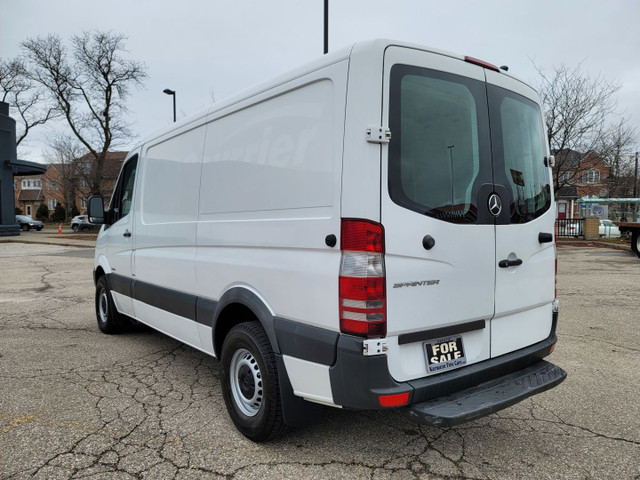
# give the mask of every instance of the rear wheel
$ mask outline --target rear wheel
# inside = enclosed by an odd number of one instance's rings
[[[226,406],[233,423],[243,435],[256,442],[268,440],[284,433],[286,426],[283,419],[278,377],[275,357],[268,338],[258,321],[240,323],[233,327],[225,339],[221,353],[222,369],[222,390]]]
[[[96,284],[95,306],[98,325],[102,332],[108,334],[113,334],[121,332],[126,324],[126,318],[118,312],[115,307],[107,281],[105,276],[101,276],[98,280]]]
[[[23,224],[22,226],[22,230],[26,232],[30,229],[28,224]]]
[[[72,230],[76,233],[80,230],[80,228],[77,224],[72,226]]]

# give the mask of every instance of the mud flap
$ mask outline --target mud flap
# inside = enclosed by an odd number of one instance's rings
[[[275,354],[278,373],[281,401],[284,421],[288,426],[295,427],[305,427],[320,422],[324,415],[324,407],[319,404],[309,402],[295,395],[286,371],[282,355]]]
[[[528,397],[550,389],[562,382],[567,376],[566,372],[558,366],[545,361],[541,361],[526,368],[468,389],[421,403],[412,405],[401,410],[413,421],[420,424],[438,426],[452,426],[488,415],[510,406]]]

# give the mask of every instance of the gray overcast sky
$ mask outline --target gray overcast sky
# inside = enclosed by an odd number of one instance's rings
[[[147,65],[149,77],[143,90],[133,91],[130,100],[130,119],[139,137],[144,137],[172,122],[171,98],[161,92],[167,87],[176,90],[178,118],[190,115],[210,105],[213,97],[219,100],[322,55],[323,0],[181,0],[0,0],[0,58],[9,58],[18,54],[20,41],[54,32],[66,39],[85,30],[110,30],[127,35],[130,58],[142,61]],[[512,74],[532,83],[538,80],[531,61],[546,69],[562,63],[573,66],[581,62],[586,72],[622,82],[623,87],[618,96],[620,108],[640,133],[640,1],[633,0],[348,0],[330,0],[329,51],[347,46],[358,40],[382,37],[422,44],[482,59],[498,65],[508,65]],[[41,162],[46,129],[41,127],[28,136],[29,144],[18,154],[22,158]]]

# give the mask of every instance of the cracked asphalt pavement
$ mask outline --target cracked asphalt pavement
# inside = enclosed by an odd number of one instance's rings
[[[630,253],[596,248],[559,247],[558,293],[561,302],[558,346],[549,359],[564,368],[570,376],[560,386],[493,415],[449,429],[413,425],[397,412],[359,412],[327,409],[323,422],[310,428],[293,430],[285,437],[269,444],[253,444],[236,431],[227,415],[219,386],[220,368],[215,359],[144,327],[115,337],[102,334],[96,325],[93,299],[92,250],[54,245],[0,243],[0,478],[181,479],[256,479],[260,478],[447,479],[640,479],[640,260]]]

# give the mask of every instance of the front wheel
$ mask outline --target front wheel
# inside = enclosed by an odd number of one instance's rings
[[[22,230],[26,232],[29,231],[30,228],[29,225],[25,224],[22,225]]]
[[[116,310],[107,281],[105,276],[101,276],[96,283],[95,306],[98,325],[102,332],[108,334],[114,334],[123,331],[125,323],[125,317]]]
[[[76,233],[78,233],[80,229],[81,228],[77,225],[73,225],[72,228],[72,230]]]
[[[222,391],[226,406],[232,421],[241,433],[251,440],[259,442],[275,438],[283,433],[286,429],[283,417],[275,357],[268,338],[260,324],[256,321],[237,324],[233,327],[225,339],[221,353],[222,369]]]

